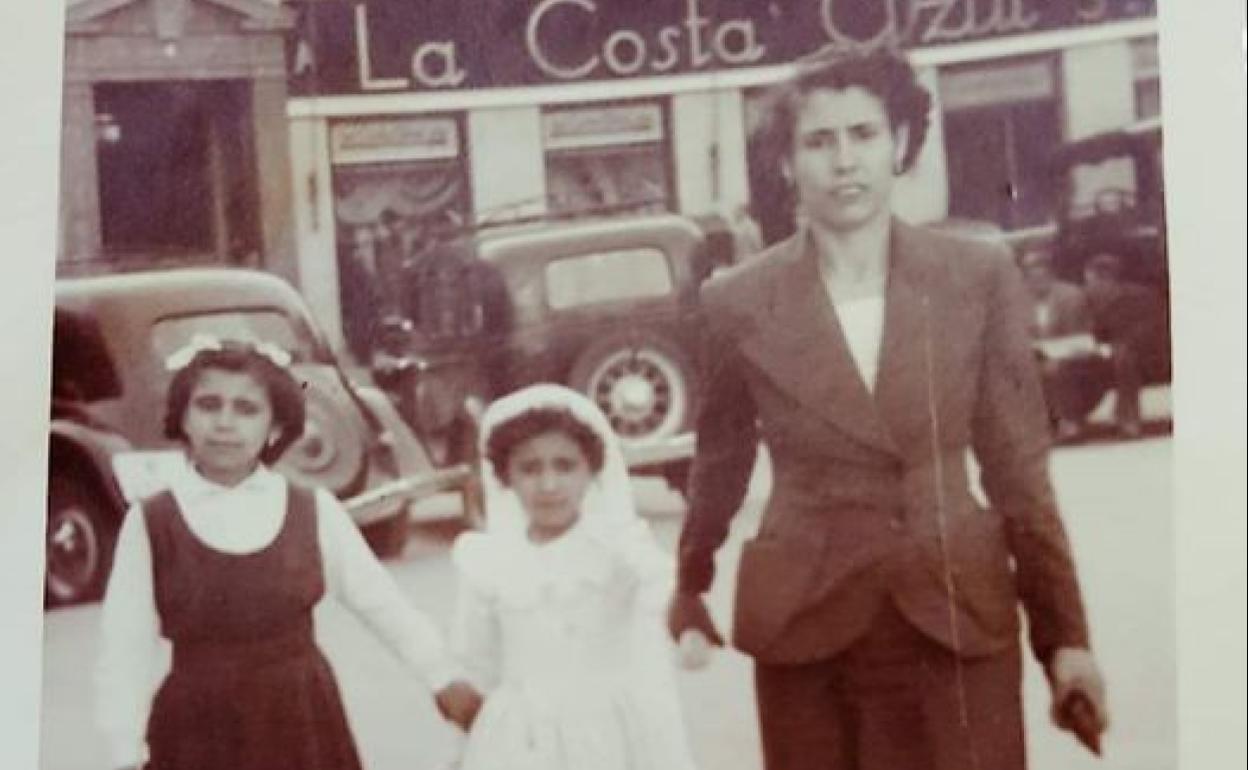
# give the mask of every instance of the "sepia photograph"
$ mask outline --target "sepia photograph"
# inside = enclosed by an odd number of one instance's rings
[[[1243,256],[1173,234],[1173,155],[1167,5],[1156,0],[61,0],[54,194],[55,253],[46,255],[48,369],[39,371],[47,455],[38,652],[38,770],[1169,770],[1180,767],[1180,481],[1175,472],[1186,419],[1171,390],[1191,355],[1177,318],[1201,306],[1171,275],[1172,264]]]

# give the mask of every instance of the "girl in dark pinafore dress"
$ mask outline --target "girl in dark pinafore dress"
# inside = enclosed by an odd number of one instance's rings
[[[263,343],[237,343],[199,337],[168,361],[175,372],[167,399],[166,432],[185,445],[185,460],[167,474],[167,488],[133,508],[123,522],[102,617],[104,646],[98,671],[101,721],[109,736],[112,767],[168,770],[355,770],[361,766],[333,673],[314,641],[313,609],[327,592],[347,606],[435,691],[438,708],[450,720],[467,725],[481,701],[471,687],[458,680],[435,627],[408,606],[336,499],[327,493],[297,488],[267,467],[300,435],[304,420],[302,389],[289,372],[286,353]],[[160,636],[172,641],[172,667],[157,689],[154,677]]]

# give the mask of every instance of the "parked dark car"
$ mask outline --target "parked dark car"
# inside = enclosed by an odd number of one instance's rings
[[[1162,153],[1163,134],[1160,121],[1152,118],[1118,130],[1096,134],[1064,145],[1052,158],[1052,171],[1058,195],[1057,228],[1054,244],[1054,265],[1059,277],[1077,283],[1082,282],[1087,261],[1099,254],[1112,254],[1122,261],[1124,279],[1148,286],[1168,296],[1168,270]],[[1078,176],[1085,169],[1108,164],[1126,165],[1130,170],[1125,184],[1102,187],[1091,194],[1076,198]]]
[[[49,603],[73,603],[98,596],[107,579],[117,529],[128,504],[116,471],[119,460],[137,450],[158,450],[171,447],[162,432],[164,394],[170,377],[163,360],[197,334],[257,339],[276,344],[292,354],[294,373],[306,386],[308,418],[303,437],[284,454],[277,468],[292,479],[327,488],[345,500],[392,481],[429,472],[432,466],[420,443],[382,392],[349,382],[316,328],[300,295],[279,278],[264,273],[223,268],[178,270],[58,280],[56,287],[48,499],[46,593]],[[400,548],[407,530],[406,500],[396,498],[348,508],[376,550],[384,554]]]
[[[1145,384],[1165,384],[1171,380],[1170,297],[1164,192],[1163,133],[1160,119],[1147,119],[1114,131],[1100,133],[1066,144],[1054,156],[1051,167],[1059,196],[1052,253],[1055,272],[1061,279],[1083,284],[1088,264],[1103,254],[1112,257],[1121,281],[1134,285],[1121,299],[1098,303],[1093,295],[1096,334],[1103,342],[1133,334],[1133,344],[1150,364],[1140,368]],[[1103,167],[1114,163],[1128,170],[1117,177],[1125,181],[1076,197],[1078,176],[1090,168]],[[1085,401],[1090,412],[1103,398],[1111,383],[1107,376],[1090,382]],[[1125,323],[1139,328],[1125,333],[1120,327]]]
[[[445,434],[444,462],[456,462],[475,444],[460,427],[470,422],[456,412],[465,401],[483,403],[532,383],[558,382],[584,392],[602,408],[633,458],[634,471],[664,475],[680,487],[692,449],[691,430],[698,400],[697,364],[701,339],[697,294],[700,283],[715,269],[733,261],[732,238],[712,217],[700,220],[672,214],[648,214],[512,225],[485,229],[443,244],[412,262],[404,315],[385,325],[373,364],[374,377],[387,388],[422,435]],[[459,300],[439,300],[439,287],[470,287]]]

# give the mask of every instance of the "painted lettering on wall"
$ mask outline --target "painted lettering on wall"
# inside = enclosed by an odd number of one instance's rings
[[[359,3],[355,10],[355,27],[357,46],[357,59],[360,87],[365,90],[390,90],[408,87],[414,83],[430,88],[451,88],[463,85],[468,73],[458,65],[457,42],[443,40],[421,41],[416,44],[411,57],[410,78],[374,78],[371,69],[371,56],[368,26],[367,6]]]
[[[987,37],[1024,33],[1037,29],[1043,21],[1042,11],[1046,0],[821,0],[822,22],[830,43],[837,48],[860,49],[882,46],[924,46]],[[1079,0],[1078,12],[1080,21],[1090,23],[1102,20],[1108,12],[1107,0]],[[868,31],[847,28],[846,20],[860,21],[864,16],[877,18],[877,25]],[[872,13],[864,13],[864,1],[875,5]]]
[[[667,72],[683,63],[694,70],[716,63],[735,65],[757,63],[766,53],[766,47],[760,44],[753,20],[740,18],[714,22],[702,13],[697,0],[685,0],[685,14],[681,23],[663,26],[649,39],[638,30],[630,28],[617,29],[603,39],[600,52],[575,62],[559,62],[549,52],[551,39],[544,32],[544,24],[557,13],[597,14],[600,8],[595,0],[541,0],[529,16],[525,31],[526,48],[531,59],[546,75],[563,80],[573,80],[591,76],[605,67],[610,73],[619,76]]]
[[[635,0],[507,0],[509,13],[501,15],[499,0],[309,0],[308,17],[323,16],[323,29],[353,28],[353,50],[342,51],[344,36],[324,33],[316,53],[320,67],[310,87],[328,92],[479,88],[651,76],[790,62],[819,48],[927,47],[1155,16],[1155,0],[790,0],[782,4],[753,0],[651,0],[640,10]],[[315,28],[302,33],[315,40]]]

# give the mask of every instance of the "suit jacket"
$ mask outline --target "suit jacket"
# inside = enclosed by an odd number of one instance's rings
[[[806,230],[711,280],[702,290],[708,337],[690,507],[680,546],[681,590],[701,592],[712,583],[715,553],[743,499],[760,438],[770,451],[774,480],[757,535],[745,545],[739,566],[733,632],[735,645],[765,663],[795,663],[830,658],[864,633],[883,602],[892,600],[918,629],[961,656],[988,655],[1018,644],[1018,599],[1027,611],[1032,645],[1043,660],[1058,646],[1088,645],[1083,606],[1067,539],[1056,507],[1047,469],[1048,425],[1026,325],[1030,302],[1006,250],[893,222],[883,335],[875,393],[868,390],[858,373],[819,274],[815,251]],[[966,458],[974,450],[990,511],[970,494]]]

